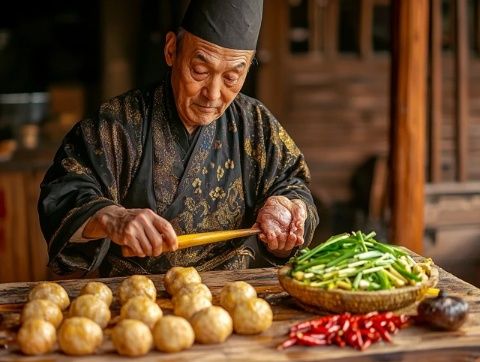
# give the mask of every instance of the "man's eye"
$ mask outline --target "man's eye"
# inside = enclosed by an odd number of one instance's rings
[[[204,69],[197,69],[193,68],[193,72],[198,75],[203,75],[207,74],[207,71]]]
[[[226,76],[224,78],[227,83],[232,84],[236,83],[238,81],[238,77]]]

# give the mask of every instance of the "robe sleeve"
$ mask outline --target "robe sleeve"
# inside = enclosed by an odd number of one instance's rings
[[[308,246],[312,240],[315,229],[319,223],[317,211],[310,191],[308,187],[310,180],[310,173],[303,155],[285,130],[265,106],[260,103],[255,106],[254,115],[254,123],[257,129],[253,138],[253,143],[250,147],[256,160],[258,172],[256,212],[260,209],[270,196],[279,195],[292,199],[299,199],[305,203],[307,216],[305,223],[303,248]],[[259,241],[259,247],[268,261],[275,265],[283,265],[293,255],[297,252],[299,248],[294,248],[290,256],[286,258],[279,258],[269,253],[263,242]]]
[[[49,265],[56,273],[61,274],[76,272],[86,273],[98,267],[108,251],[110,241],[108,239],[96,240],[85,243],[73,243],[69,241],[76,231],[85,221],[99,210],[109,205],[120,204],[136,169],[141,150],[143,115],[142,98],[134,91],[113,99],[102,106],[95,119],[88,119],[78,122],[65,137],[41,185],[41,190],[38,206],[39,218],[43,234],[48,243]]]

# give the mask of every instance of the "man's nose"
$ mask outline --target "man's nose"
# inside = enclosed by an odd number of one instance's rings
[[[221,95],[221,77],[215,77],[211,79],[211,80],[203,89],[203,95],[210,101],[215,101],[219,99]]]

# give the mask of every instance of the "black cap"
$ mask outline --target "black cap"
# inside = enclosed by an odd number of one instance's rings
[[[202,39],[225,48],[241,50],[255,50],[261,24],[263,9],[263,0],[191,0],[184,17],[181,26],[185,30]]]

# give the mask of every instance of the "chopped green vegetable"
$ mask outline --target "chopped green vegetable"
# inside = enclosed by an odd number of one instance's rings
[[[291,259],[292,268],[291,276],[301,283],[315,287],[327,289],[360,290],[387,290],[408,285],[414,285],[428,279],[427,273],[430,269],[431,260],[427,259],[421,263],[416,263],[412,257],[403,248],[391,245],[384,244],[374,239],[377,233],[373,232],[366,234],[360,231],[347,233],[332,236],[325,242],[312,249],[304,249],[298,256]]]

